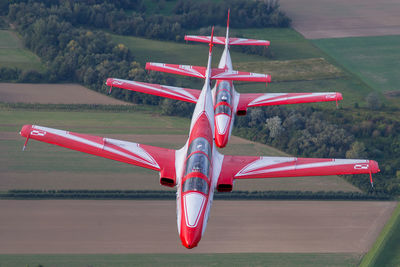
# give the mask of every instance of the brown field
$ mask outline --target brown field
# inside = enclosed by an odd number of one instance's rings
[[[210,216],[206,232],[198,247],[190,251],[181,246],[176,227],[175,201],[120,201],[86,200],[0,200],[2,219],[0,226],[0,254],[29,253],[35,254],[46,253],[186,253],[293,252],[325,252],[366,253],[396,206],[396,202],[298,201],[215,201]]]
[[[380,1],[370,0],[355,0],[351,1],[345,0],[330,1],[312,0],[305,0],[301,1],[295,0],[281,0],[280,4],[283,10],[293,21],[293,27],[307,38],[311,39],[322,38],[330,38],[360,36],[372,36],[400,34],[400,21],[399,17],[400,11],[400,5],[398,0],[384,0]]]
[[[115,104],[113,105],[122,104],[130,104],[98,93],[77,84],[32,84],[10,83],[0,83],[0,102],[15,103],[22,102],[20,103],[61,104]]]

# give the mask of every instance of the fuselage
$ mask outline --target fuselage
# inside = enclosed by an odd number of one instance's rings
[[[208,215],[207,211],[211,204],[209,200],[212,198],[211,188],[212,186],[212,170],[213,166],[212,161],[213,152],[212,139],[213,137],[209,120],[203,112],[197,120],[189,138],[187,149],[185,155],[185,166],[182,170],[181,180],[177,189],[178,191],[177,205],[178,209],[178,229],[180,233],[180,237],[183,245],[188,248],[192,248],[196,246],[200,240]]]
[[[206,227],[207,221],[213,198],[213,194],[220,171],[223,157],[215,148],[214,137],[214,120],[213,103],[209,81],[209,73],[195,107],[191,123],[189,137],[184,147],[176,152],[175,160],[176,164],[177,190],[177,221],[178,231],[183,245],[188,248],[196,247],[201,238]],[[210,48],[209,61],[207,69],[209,70],[211,65],[211,50]]]
[[[213,89],[214,111],[215,131],[215,142],[218,147],[225,147],[229,140],[233,126],[234,120],[234,114],[236,113],[236,109],[238,101],[238,97],[233,85],[233,82],[229,80],[217,80],[214,88]],[[232,64],[228,46],[225,46],[224,50],[219,63],[218,68],[222,68],[228,70],[232,70]]]

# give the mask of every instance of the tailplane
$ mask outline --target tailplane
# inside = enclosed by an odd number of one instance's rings
[[[214,36],[213,41],[214,44],[219,44],[227,46],[232,45],[244,45],[269,46],[270,42],[266,40],[247,39],[243,38],[229,38],[229,24],[230,10],[228,10],[227,24],[226,37]],[[193,41],[197,42],[210,43],[211,37],[211,36],[186,35],[185,35],[185,40],[188,41]]]

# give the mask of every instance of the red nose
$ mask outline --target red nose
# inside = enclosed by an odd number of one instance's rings
[[[191,249],[197,246],[200,240],[194,236],[192,235],[181,235],[181,239],[183,246],[184,246],[189,249]]]
[[[216,132],[215,138],[215,142],[218,147],[222,148],[226,146],[228,141],[228,133],[224,134],[225,135],[221,135],[217,133]]]

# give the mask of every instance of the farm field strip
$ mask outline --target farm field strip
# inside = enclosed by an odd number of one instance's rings
[[[89,253],[188,253],[180,243],[176,228],[175,201],[81,200],[0,200],[0,210],[3,216],[0,232],[2,239],[0,250],[2,254],[19,253],[49,253]],[[206,232],[199,247],[189,253],[265,253],[271,252],[312,253],[365,253],[370,247],[398,203],[394,202],[325,201],[215,201],[213,207]]]
[[[299,266],[316,267],[328,266],[333,267],[355,267],[359,260],[359,254],[349,253],[227,253],[205,254],[153,254],[145,253],[143,254],[39,254],[36,255],[32,254],[0,255],[0,262],[8,267],[33,266],[40,264],[44,266],[71,267],[93,266],[100,267],[126,267],[127,265],[136,266],[160,266],[171,267],[180,266],[185,267],[194,265],[197,266],[210,266],[217,265],[222,267],[241,266],[276,266],[295,267]]]
[[[97,93],[79,84],[42,84],[8,83],[0,83],[0,102],[13,103],[21,103],[64,104],[97,104],[120,105],[131,105],[131,103],[124,102],[108,96]]]
[[[280,0],[281,9],[293,20],[292,26],[307,38],[315,39],[316,38],[333,38],[359,36],[366,36],[389,35],[400,34],[400,21],[397,16],[400,12],[400,7],[396,0],[384,0],[380,1],[368,0],[356,0],[349,2],[345,0],[332,1],[304,0],[305,1],[287,0]]]
[[[391,217],[387,222],[376,241],[371,249],[364,257],[361,262],[360,267],[376,266],[400,266],[400,254],[398,253],[400,248],[400,202],[399,202]]]
[[[16,36],[14,32],[7,30],[0,30],[0,67],[15,67],[19,68],[23,70],[43,70],[44,68],[40,61],[39,57],[34,54],[30,50],[23,48],[21,40]]]
[[[351,72],[358,76],[376,91],[384,93],[395,92],[400,95],[399,85],[400,79],[398,69],[398,63],[400,60],[400,56],[398,52],[400,48],[400,35],[395,36],[385,36],[363,37],[344,38],[324,39],[317,39],[312,41],[315,45],[337,61],[341,65]]]

